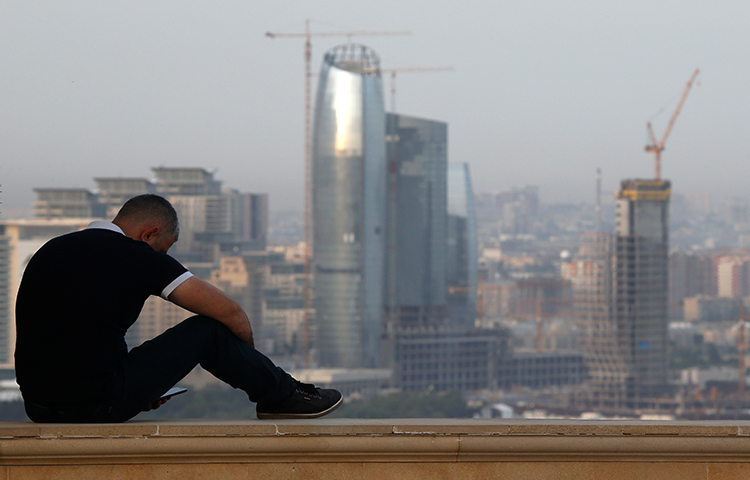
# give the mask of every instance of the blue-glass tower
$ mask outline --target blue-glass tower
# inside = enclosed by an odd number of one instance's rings
[[[389,113],[387,117],[387,147],[389,166],[389,181],[388,236],[386,288],[386,311],[389,322],[395,327],[411,328],[428,324],[442,324],[446,318],[446,281],[447,149],[448,125],[443,122]]]
[[[476,315],[478,252],[474,199],[468,163],[449,163],[448,168],[447,266],[448,304],[449,321],[455,325],[473,326]]]
[[[379,341],[382,327],[385,241],[386,169],[385,119],[379,59],[375,52],[363,45],[347,44],[333,48],[325,54],[319,80],[314,116],[312,167],[313,260],[315,321],[319,362],[321,366],[344,367],[375,367],[378,363]]]

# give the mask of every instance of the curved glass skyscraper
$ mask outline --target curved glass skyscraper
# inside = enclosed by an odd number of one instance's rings
[[[348,44],[333,48],[325,54],[318,87],[314,117],[312,168],[313,264],[318,353],[321,366],[348,367],[372,367],[377,366],[383,307],[383,277],[385,246],[386,165],[385,142],[385,120],[379,59],[375,52],[362,45]]]

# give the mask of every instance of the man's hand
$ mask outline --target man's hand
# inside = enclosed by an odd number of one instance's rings
[[[206,282],[195,277],[191,277],[178,286],[169,296],[170,301],[194,313],[212,318],[222,323],[244,342],[254,347],[254,340],[251,326],[246,314],[238,303],[221,290]]]
[[[144,412],[158,409],[158,408],[172,398],[171,396],[166,396],[168,397],[163,397],[149,405],[143,410]]]

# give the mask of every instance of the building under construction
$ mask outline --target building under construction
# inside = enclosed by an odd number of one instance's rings
[[[347,44],[333,48],[325,54],[318,87],[313,137],[312,166],[313,273],[319,360],[321,366],[345,368],[374,367],[378,365],[383,307],[387,170],[385,132],[386,125],[378,56],[374,51],[362,45]]]
[[[668,326],[667,312],[668,230],[668,208],[671,183],[661,180],[623,180],[616,201],[616,231],[614,235],[606,233],[590,233],[583,237],[577,260],[571,264],[570,277],[574,285],[574,299],[576,314],[582,333],[582,342],[590,377],[586,403],[595,408],[618,411],[648,407],[666,393],[668,372],[667,340]]]

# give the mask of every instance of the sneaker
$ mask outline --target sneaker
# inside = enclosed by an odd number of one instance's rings
[[[258,403],[256,407],[256,414],[259,419],[309,419],[321,417],[335,411],[341,404],[344,398],[339,391],[332,389],[324,389],[318,388],[311,384],[306,384],[293,379],[294,385],[291,395],[283,401]]]

